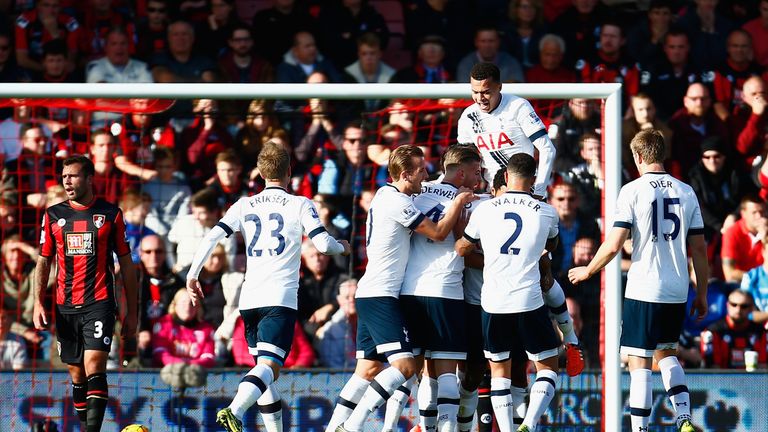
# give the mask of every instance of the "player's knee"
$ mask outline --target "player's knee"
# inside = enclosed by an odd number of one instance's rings
[[[405,378],[408,379],[415,375],[419,369],[418,363],[416,361],[413,357],[405,357],[394,361],[390,364],[402,373]]]
[[[372,381],[378,373],[383,370],[383,366],[380,362],[368,361],[362,360],[364,361],[358,361],[354,373],[358,376],[368,381]]]

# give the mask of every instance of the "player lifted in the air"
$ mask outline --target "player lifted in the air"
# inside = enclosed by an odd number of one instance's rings
[[[661,133],[655,130],[646,130],[638,133],[630,143],[633,159],[642,176],[621,188],[617,202],[613,227],[593,259],[587,266],[574,268],[569,271],[569,279],[575,284],[585,280],[597,273],[619,253],[625,240],[632,234],[632,262],[628,273],[625,297],[622,310],[621,353],[629,356],[629,367],[631,379],[629,398],[632,432],[647,431],[652,407],[652,360],[657,359],[663,383],[677,415],[677,426],[680,432],[695,432],[691,420],[691,401],[684,372],[676,356],[678,341],[685,317],[689,283],[688,254],[690,250],[696,282],[696,296],[690,312],[702,319],[707,313],[707,285],[709,272],[703,222],[697,198],[691,187],[666,173],[663,166],[665,142]]]

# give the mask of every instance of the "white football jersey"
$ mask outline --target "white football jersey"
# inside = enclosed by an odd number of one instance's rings
[[[399,298],[400,291],[410,253],[410,239],[412,232],[426,216],[415,207],[411,197],[402,193],[394,185],[388,184],[379,189],[372,200],[366,222],[366,248],[368,260],[365,272],[358,283],[356,298],[381,297],[392,297]]]
[[[469,267],[465,267],[464,274],[464,298],[465,302],[475,305],[481,305],[481,293],[483,282],[483,270]],[[479,204],[492,198],[492,195],[488,194],[478,194],[478,199],[470,203],[470,214],[476,209]]]
[[[537,195],[545,196],[556,152],[555,148],[547,134],[545,126],[527,100],[511,94],[502,94],[499,106],[490,113],[486,113],[480,110],[477,104],[473,104],[464,110],[459,120],[457,142],[464,144],[473,143],[482,153],[486,181],[491,184],[494,176],[499,169],[506,167],[510,156],[522,152],[534,156],[534,142],[539,138],[543,138],[544,145],[538,148],[539,158],[537,175],[534,190]]]
[[[304,232],[311,238],[320,235],[329,237],[311,200],[304,197],[289,194],[284,189],[276,187],[268,187],[255,196],[241,198],[230,207],[218,225],[229,234],[239,231],[243,233],[246,249],[246,274],[239,300],[239,309],[245,309],[270,306],[283,306],[296,309],[301,257],[301,245]]]
[[[632,253],[632,261],[628,275],[626,298],[657,303],[682,303],[687,301],[689,279],[687,249],[687,236],[695,234],[703,234],[703,222],[697,198],[692,188],[668,174],[663,173],[648,173],[622,187],[617,202],[614,223],[614,227],[630,228],[633,248]]]
[[[528,193],[511,191],[480,204],[470,217],[464,236],[468,240],[475,242],[481,241],[484,253],[483,285],[481,295],[481,305],[487,313],[516,313],[534,310],[544,305],[540,283],[539,260],[544,250],[547,240],[558,235],[558,216],[553,207],[534,198]]]
[[[449,233],[445,240],[437,242],[423,235],[416,233],[411,237],[411,250],[400,295],[412,295],[453,299],[463,299],[462,274],[464,267],[463,258],[456,253],[454,248],[455,240],[453,233]],[[414,198],[414,204],[419,211],[436,223],[444,217],[445,209],[450,206],[458,191],[456,187],[448,183],[432,182],[423,184],[420,194]]]

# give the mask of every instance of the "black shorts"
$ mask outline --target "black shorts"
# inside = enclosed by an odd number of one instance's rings
[[[547,306],[543,305],[537,309],[525,312],[495,314],[489,313],[484,310],[482,316],[485,352],[486,358],[494,362],[500,362],[511,360],[518,362],[523,362],[527,354],[529,360],[538,361],[559,355],[559,348],[562,343],[555,331],[550,318]]]
[[[411,345],[414,350],[414,354],[424,354],[426,358],[452,360],[465,360],[467,351],[467,331],[465,320],[464,300],[422,296],[400,295],[400,301],[406,325],[411,334]]]
[[[83,362],[83,355],[85,350],[92,350],[110,352],[116,317],[114,308],[97,308],[72,314],[61,314],[57,306],[56,315],[57,349],[63,363],[78,364]]]
[[[280,306],[273,306],[240,310],[245,328],[245,335],[249,348],[249,353],[255,356],[268,358],[278,363],[282,366],[291,348],[296,321],[296,309]]]
[[[683,326],[686,313],[686,303],[653,303],[630,299],[625,299],[623,303],[620,345],[620,352],[624,354],[647,358],[653,357],[655,350],[676,349]]]
[[[479,305],[470,304],[465,302],[465,317],[467,337],[467,361],[482,361],[486,360],[484,354],[483,332],[482,321],[482,307]]]
[[[384,297],[356,298],[356,307],[358,314],[356,345],[356,358],[361,359],[391,362],[400,358],[413,356],[408,330],[403,319],[399,302],[397,298],[382,296]]]

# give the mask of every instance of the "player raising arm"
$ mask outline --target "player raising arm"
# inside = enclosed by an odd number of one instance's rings
[[[701,319],[707,314],[707,283],[709,271],[703,229],[703,222],[696,195],[690,186],[665,173],[663,168],[664,138],[657,130],[646,130],[638,133],[630,143],[633,159],[642,177],[622,187],[618,198],[613,229],[588,266],[572,268],[569,272],[569,280],[576,285],[597,273],[615,257],[630,234],[632,239],[632,261],[628,275],[622,314],[621,353],[629,356],[629,367],[631,378],[629,401],[632,431],[648,430],[652,399],[651,374],[652,358],[657,360],[663,382],[677,415],[677,426],[681,432],[695,432],[691,420],[690,398],[683,369],[676,356],[678,341],[685,316],[689,282],[687,245],[690,250],[696,281],[696,296],[690,312]]]
[[[257,364],[243,379],[231,404],[217,413],[217,422],[230,432],[242,432],[242,418],[248,408],[257,402],[268,431],[282,431],[281,399],[272,384],[277,378],[286,356],[290,351],[296,317],[301,245],[304,232],[309,237],[320,252],[330,255],[351,253],[347,241],[337,241],[327,233],[312,202],[306,198],[289,194],[286,190],[290,177],[290,157],[282,145],[270,141],[266,143],[258,157],[257,166],[266,183],[265,189],[257,195],[239,199],[208,234],[195,255],[187,277],[187,289],[194,304],[202,300],[203,294],[197,276],[217,242],[237,231],[242,232],[246,243],[247,266],[245,279],[239,301],[239,309],[245,325],[245,333],[250,352],[255,358]]]

